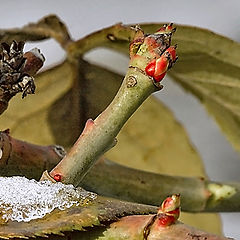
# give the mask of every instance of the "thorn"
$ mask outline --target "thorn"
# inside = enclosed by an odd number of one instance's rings
[[[92,119],[88,119],[86,122],[86,123],[81,135],[83,135],[87,134],[87,132],[91,130],[94,125],[94,121]]]
[[[88,119],[86,123],[87,128],[88,127],[92,127],[94,124],[94,120],[90,119]]]

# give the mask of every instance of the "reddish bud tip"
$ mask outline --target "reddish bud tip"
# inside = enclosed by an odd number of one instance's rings
[[[172,31],[173,29],[173,23],[171,23],[166,27],[166,31]]]
[[[160,82],[164,77],[168,68],[169,62],[168,58],[164,56],[161,56],[159,59],[151,61],[146,67],[145,70],[148,75],[152,77],[153,77],[156,82]]]
[[[178,209],[179,209],[180,205],[180,196],[178,193],[177,195],[173,195],[165,199],[162,204],[159,210],[160,213],[166,213],[174,211]]]
[[[157,30],[157,33],[163,34],[166,33],[172,33],[176,31],[176,28],[173,27],[173,23],[169,23],[171,24],[166,25],[168,24],[163,25],[162,27]]]
[[[168,68],[169,62],[168,58],[166,56],[162,56],[158,59],[157,59],[156,63],[155,72],[155,77],[156,79],[161,75],[166,72]]]
[[[150,62],[149,63],[146,67],[145,70],[148,75],[152,77],[154,77],[155,70],[156,64],[156,60],[155,59]]]
[[[170,216],[162,214],[160,214],[159,216],[158,214],[157,224],[162,227],[166,227],[175,223],[176,222],[176,218],[175,220],[174,216]]]
[[[177,45],[173,46],[170,46],[165,52],[165,53],[170,55],[172,63],[173,62],[175,62],[177,58],[176,51]]]
[[[158,219],[158,224],[162,227],[168,226],[175,223],[179,217],[180,213],[180,196],[179,194],[177,195],[173,195],[165,199],[160,207],[157,215]]]
[[[59,174],[55,174],[57,175],[53,175],[55,176],[53,177],[56,182],[61,182],[62,176]]]
[[[165,71],[164,73],[163,73],[159,75],[154,78],[155,82],[159,82],[165,77],[166,73]]]

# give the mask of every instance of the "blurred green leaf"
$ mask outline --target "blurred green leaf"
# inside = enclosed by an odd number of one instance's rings
[[[183,29],[186,31],[179,31],[175,40],[182,39],[179,43],[179,62],[170,73],[171,76],[187,90],[191,91],[196,96],[197,96],[204,105],[208,111],[215,119],[226,136],[236,150],[240,150],[240,82],[240,46],[239,44],[221,36],[212,33],[205,30],[198,30],[193,28],[191,29]],[[191,43],[190,39],[197,39]]]

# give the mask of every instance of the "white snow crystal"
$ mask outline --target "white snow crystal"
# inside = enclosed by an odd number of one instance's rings
[[[31,220],[41,218],[55,209],[63,210],[70,207],[74,205],[85,204],[90,201],[94,200],[98,196],[94,193],[88,192],[81,188],[76,188],[72,185],[67,185],[60,183],[53,183],[49,181],[44,181],[38,182],[35,180],[30,180],[24,177],[19,177],[16,176],[12,177],[0,177],[0,217],[6,221],[10,220],[15,221],[22,222],[20,221],[28,222]]]

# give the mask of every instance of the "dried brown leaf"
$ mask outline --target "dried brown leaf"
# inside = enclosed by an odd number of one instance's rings
[[[6,30],[0,30],[0,42],[6,42],[10,43],[14,40],[19,41],[35,41],[42,40],[50,38],[54,38],[57,41],[64,47],[71,39],[67,29],[63,22],[56,16],[54,15],[50,15],[43,18],[36,23],[31,23],[21,28],[18,28]]]
[[[102,197],[98,196],[94,201],[84,206],[74,206],[70,208],[63,210],[55,210],[51,213],[47,214],[44,218],[33,220],[29,222],[25,222],[9,221],[5,224],[0,226],[0,238],[5,239],[20,238],[18,239],[26,238],[24,239],[39,237],[46,237],[51,234],[59,235],[63,235],[63,232],[71,232],[75,230],[84,231],[86,227],[90,227],[102,226],[107,225],[113,221],[115,221],[119,218],[127,215],[155,213],[157,209],[156,207],[132,203],[125,202]]]

